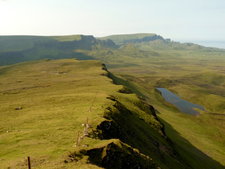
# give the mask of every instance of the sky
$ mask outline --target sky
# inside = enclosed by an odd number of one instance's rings
[[[0,35],[59,35],[80,34],[93,35],[97,37],[115,34],[140,33],[156,33],[166,38],[170,38],[173,40],[200,40],[225,41],[225,0],[0,0]]]

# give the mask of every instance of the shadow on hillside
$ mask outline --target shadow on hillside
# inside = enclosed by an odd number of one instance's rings
[[[142,98],[146,98],[145,95],[142,94],[133,83],[130,83],[129,81],[117,76],[116,76],[110,72],[109,73],[109,78],[110,78],[112,79],[114,84],[126,86],[128,88],[126,89],[132,90],[130,91],[136,94],[136,95]]]
[[[12,52],[8,52],[0,53],[0,66],[14,64],[22,62],[38,60],[45,59],[65,59],[72,58],[80,60],[97,60],[91,56],[84,54],[84,53],[68,51],[70,52],[62,52],[60,51],[55,53],[47,52],[44,51],[44,53],[41,49],[39,50],[34,49],[30,49],[26,51]],[[42,51],[42,53],[40,55],[39,52]]]
[[[195,169],[197,168],[202,169],[225,169],[225,166],[221,165],[221,164],[210,157],[206,154],[201,151],[193,145],[187,140],[183,137],[182,137],[180,133],[179,133],[168,123],[160,118],[160,120],[165,126],[166,133],[170,140],[172,140],[171,144],[172,146],[177,152],[182,159],[181,158],[182,161],[190,166]]]
[[[178,154],[177,158],[179,158],[179,161],[186,165],[184,166],[189,166],[190,168],[199,169],[225,169],[225,166],[221,165],[221,164],[204,153],[193,145],[187,140],[179,133],[168,123],[160,118],[160,120],[165,126],[166,134],[169,138],[169,143]],[[142,98],[146,98],[137,88],[134,84],[124,79],[120,78],[116,76],[111,73],[109,73],[109,77],[112,78],[114,83],[117,84],[121,84],[125,86],[133,92]],[[145,154],[149,154],[145,150],[150,148],[145,144],[143,145],[145,145],[144,149],[142,149],[143,147],[141,146],[134,143],[121,139],[125,142],[132,146],[137,148]],[[133,117],[129,120],[129,115],[127,115],[124,119],[124,121],[132,121],[135,118]],[[148,136],[148,133],[153,131],[149,131],[144,134]],[[139,121],[140,124],[145,125],[144,123],[140,122]],[[138,119],[137,119],[133,121],[138,121]],[[141,131],[137,132],[141,134]],[[169,159],[169,161],[171,160],[173,159]],[[131,128],[128,129],[131,130]],[[166,162],[165,160],[164,163]]]

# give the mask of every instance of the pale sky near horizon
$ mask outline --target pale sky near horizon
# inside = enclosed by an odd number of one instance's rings
[[[225,40],[225,0],[0,0],[0,35],[57,35],[80,34],[87,34],[97,36],[104,36],[114,34],[137,33],[155,33],[161,35],[166,38],[170,38],[174,40]]]

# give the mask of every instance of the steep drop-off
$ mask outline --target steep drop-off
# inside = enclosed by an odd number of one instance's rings
[[[1,160],[0,164],[1,168],[26,168],[26,157],[30,155],[33,168],[92,168],[93,166],[107,168],[186,168],[188,166],[176,152],[173,148],[173,144],[167,136],[164,130],[164,126],[158,119],[154,108],[146,103],[121,85],[115,85],[110,77],[110,73],[106,69],[104,65],[97,61],[53,60],[42,60],[44,61],[30,62],[8,66],[0,67],[0,100],[1,106],[0,110],[1,116],[0,131],[0,154]]]

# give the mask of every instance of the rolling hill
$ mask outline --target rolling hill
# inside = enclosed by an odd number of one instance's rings
[[[164,40],[163,37],[160,36],[152,33],[141,33],[137,34],[128,34],[114,35],[108,36],[101,38],[98,39],[105,40],[112,40],[115,44],[120,45],[122,45],[130,43],[134,43],[147,42],[157,40]]]
[[[1,159],[1,168],[24,168],[26,164],[25,158],[30,155],[33,167],[38,168],[65,168],[78,167],[97,168],[97,166],[108,168],[119,168],[124,167],[135,168],[139,167],[144,168],[156,168],[159,166],[163,168],[184,168],[188,164],[183,163],[182,157],[177,153],[169,139],[165,133],[163,125],[156,116],[154,108],[141,100],[122,86],[113,84],[111,79],[106,76],[117,78],[109,73],[101,63],[97,61],[53,60],[46,60],[42,61],[30,62],[0,68],[1,89],[0,94],[1,110],[1,127],[1,149],[0,153]],[[111,162],[117,158],[116,162]],[[106,154],[103,152],[107,150]]]
[[[25,36],[10,36],[0,37],[0,86],[1,120],[0,124],[1,140],[0,162],[3,168],[24,168],[25,164],[24,158],[31,156],[34,168],[70,168],[74,167],[81,168],[158,168],[189,168],[200,169],[225,168],[224,130],[225,80],[225,51],[221,49],[207,48],[194,44],[174,42],[155,34],[134,34],[130,35],[114,35],[102,38],[80,35],[47,37]],[[199,116],[193,116],[180,112],[172,105],[164,101],[162,97],[155,89],[157,87],[167,88],[184,99],[205,107],[206,111],[201,111]]]
[[[54,36],[50,37],[44,36],[0,36],[0,65],[6,65],[21,62],[33,60],[37,60],[46,58],[51,59],[74,58],[76,58],[81,60],[94,59],[91,57],[75,51],[76,49],[89,50],[100,47],[109,48],[114,48],[117,46],[110,40],[98,40],[93,37],[94,36],[75,35],[70,36]]]

